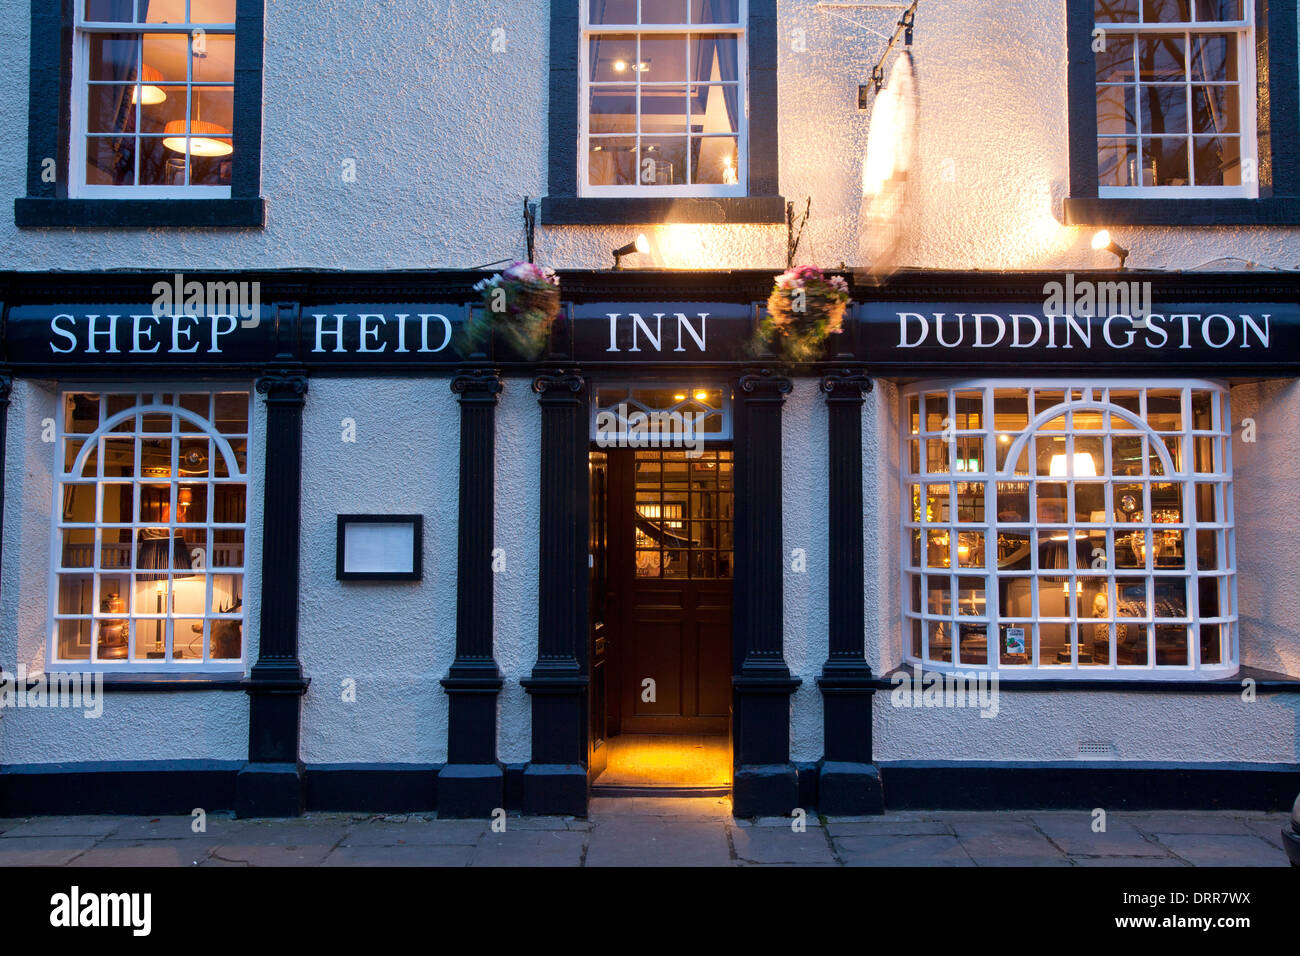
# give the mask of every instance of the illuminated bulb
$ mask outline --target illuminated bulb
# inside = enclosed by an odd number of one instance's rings
[[[674,395],[674,401],[682,401],[686,399],[686,395],[683,393],[679,393]]]
[[[1091,245],[1094,250],[1101,250],[1107,248],[1111,241],[1109,230],[1103,229],[1097,231],[1092,238]]]
[[[999,441],[1004,444],[1009,443],[1010,439],[1010,436],[1006,434],[999,434]]]
[[[1096,477],[1097,473],[1094,459],[1090,453],[1074,453],[1073,470],[1075,477]],[[1066,465],[1067,455],[1059,454],[1051,457],[1049,468],[1050,477],[1063,477],[1067,475]]]
[[[617,72],[626,72],[628,64],[623,60],[618,60],[613,63],[613,69]]]
[[[702,401],[706,400],[707,396],[707,392],[702,390],[696,392],[694,397],[698,401]]]
[[[730,156],[724,157],[724,167],[722,175],[722,180],[724,184],[738,184],[737,172]]]

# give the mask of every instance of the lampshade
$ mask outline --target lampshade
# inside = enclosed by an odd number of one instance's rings
[[[174,568],[179,571],[192,571],[192,559],[189,547],[180,529],[170,532],[165,528],[147,528],[142,530],[136,565],[139,570],[144,571],[151,569],[163,572],[154,574],[142,573],[137,576],[140,581],[166,580],[168,576],[167,571]],[[177,573],[177,577],[188,576]]]
[[[229,155],[234,151],[230,139],[215,139],[211,137],[230,137],[230,131],[218,124],[192,118],[189,125],[189,138],[186,137],[186,123],[184,119],[170,121],[165,124],[163,146],[174,151],[200,157],[219,157]]]
[[[139,78],[142,85],[133,90],[133,102],[138,102],[144,105],[156,105],[165,101],[167,97],[166,92],[155,84],[159,83],[164,79],[159,69],[146,65],[142,65]]]
[[[1074,453],[1073,470],[1074,477],[1097,477],[1095,462],[1091,454],[1086,452]],[[1049,468],[1050,477],[1065,477],[1067,473],[1066,462],[1067,456],[1063,454],[1056,454],[1051,457]]]

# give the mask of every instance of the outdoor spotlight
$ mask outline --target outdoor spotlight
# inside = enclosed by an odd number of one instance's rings
[[[648,240],[644,233],[640,233],[632,242],[613,250],[614,263],[613,270],[621,270],[621,259],[625,256],[635,253],[646,254],[649,250]]]
[[[1102,229],[1095,233],[1091,242],[1093,250],[1106,250],[1117,256],[1119,260],[1119,269],[1124,269],[1129,250],[1121,246],[1112,239],[1108,230]]]

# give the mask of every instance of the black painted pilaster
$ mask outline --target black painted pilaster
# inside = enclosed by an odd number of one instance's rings
[[[299,758],[301,700],[309,681],[303,677],[298,651],[302,417],[308,379],[301,369],[274,369],[256,381],[256,391],[264,395],[267,409],[262,545],[262,570],[259,656],[244,684],[250,697],[249,761],[239,773],[236,795],[236,811],[239,816],[298,816],[303,810],[302,765]]]
[[[448,696],[448,759],[438,776],[438,813],[445,817],[486,817],[504,805],[504,775],[496,757],[497,713],[498,696],[503,682],[493,655],[493,574],[495,463],[495,411],[503,381],[494,369],[463,370],[450,384],[460,403],[460,441],[456,633],[456,657],[441,684]]]
[[[736,571],[733,604],[733,751],[734,769],[733,799],[735,816],[788,815],[798,803],[797,773],[789,757],[790,696],[802,681],[791,676],[783,657],[783,575],[781,437],[781,408],[793,385],[789,378],[770,369],[750,369],[740,378],[736,389],[735,492],[735,525]]]
[[[826,374],[821,383],[828,409],[829,465],[828,509],[829,513],[829,655],[818,682],[823,698],[824,754],[818,768],[818,810],[830,814],[883,813],[883,797],[878,770],[872,763],[872,672],[864,657],[864,597],[862,417],[864,394],[872,389],[871,380],[859,370],[845,369]]]
[[[530,677],[522,682],[532,699],[532,759],[524,774],[523,809],[526,814],[587,814],[587,665],[589,490],[588,465],[589,425],[586,383],[578,371],[557,369],[541,373],[532,384],[541,406],[542,430],[540,498],[541,503],[538,608],[538,659]]]
[[[13,382],[12,375],[6,370],[0,370],[0,563],[2,563],[3,551],[3,538],[5,494],[5,477],[7,454],[7,418]]]

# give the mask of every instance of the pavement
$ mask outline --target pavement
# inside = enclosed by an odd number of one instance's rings
[[[1288,866],[1279,831],[1289,818],[1287,813],[1215,812],[1110,812],[1103,832],[1094,831],[1092,813],[1080,811],[901,812],[869,817],[806,817],[801,828],[788,818],[733,819],[729,798],[619,798],[591,800],[589,818],[506,816],[493,820],[443,820],[431,815],[373,815],[314,813],[295,819],[254,820],[211,814],[197,833],[192,817],[71,816],[0,819],[0,866],[947,866],[1194,866],[1263,867]]]

